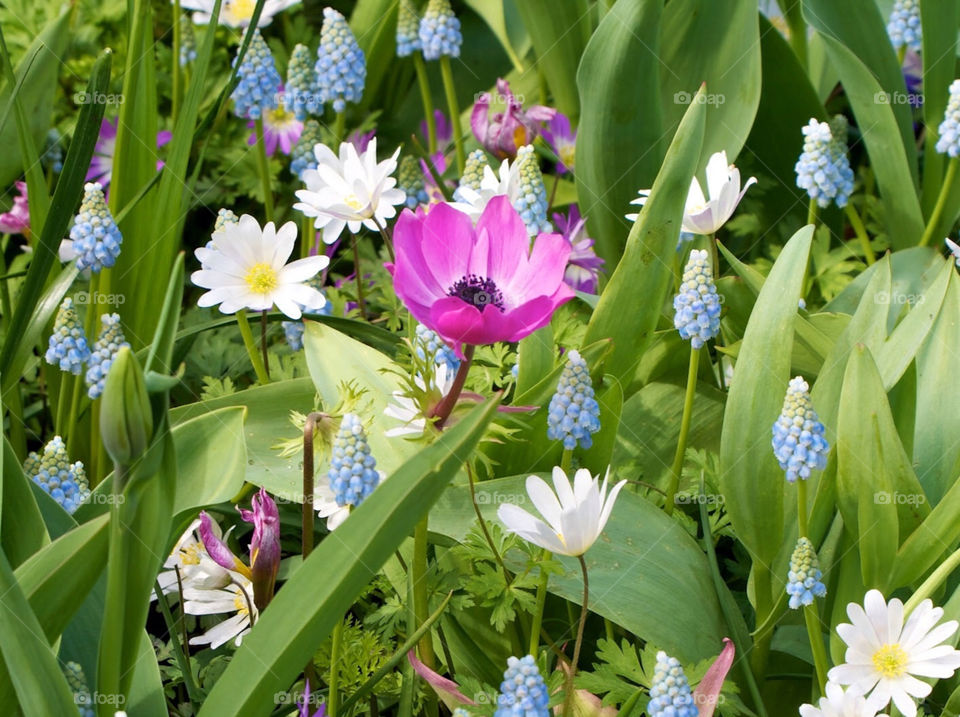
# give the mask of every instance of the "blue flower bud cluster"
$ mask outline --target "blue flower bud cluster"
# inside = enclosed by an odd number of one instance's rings
[[[316,115],[322,112],[322,106],[316,80],[316,73],[310,50],[306,45],[298,43],[292,51],[288,65],[286,82],[284,90],[285,106],[293,113],[297,120],[304,121],[308,115]]]
[[[436,60],[443,56],[454,57],[459,57],[462,40],[459,21],[452,10],[449,0],[430,0],[420,22],[419,34],[424,60]]]
[[[476,149],[469,153],[466,160],[464,171],[457,188],[454,192],[453,197],[456,201],[463,201],[462,197],[459,193],[460,187],[465,187],[476,191],[480,190],[485,168],[489,166],[489,164],[486,153],[481,149]]]
[[[61,370],[77,375],[81,374],[84,364],[89,360],[90,351],[80,319],[74,307],[72,298],[68,297],[62,301],[56,317],[53,331],[49,338],[45,359],[48,364],[59,366]]]
[[[675,313],[674,323],[682,338],[691,342],[692,348],[698,349],[719,333],[721,306],[714,281],[708,252],[704,250],[692,250],[685,268],[679,293],[675,296],[673,304]]]
[[[308,119],[304,124],[302,133],[291,154],[291,162],[290,167],[291,173],[301,179],[305,170],[317,168],[318,164],[314,150],[315,145],[322,143],[321,127],[315,119]]]
[[[417,356],[424,361],[428,356],[433,357],[435,365],[445,364],[448,369],[448,375],[453,376],[460,367],[461,362],[454,350],[441,339],[437,333],[423,325],[416,325],[414,345]]]
[[[532,655],[528,655],[522,658],[512,656],[507,660],[508,667],[503,676],[494,717],[549,717],[549,692]]]
[[[88,389],[88,396],[92,399],[96,399],[102,394],[106,377],[119,350],[123,347],[129,347],[129,343],[125,339],[121,326],[119,313],[101,315],[101,330],[90,357],[85,379]]]
[[[547,218],[548,198],[538,160],[532,145],[525,145],[518,149],[517,156],[518,190],[512,204],[523,220],[531,237],[541,233],[552,232],[553,228]]]
[[[358,103],[362,98],[366,76],[365,56],[342,14],[329,7],[323,10],[324,19],[321,29],[321,36],[315,68],[321,103],[332,103],[334,111],[338,113],[345,111],[347,101]]]
[[[557,388],[549,404],[547,422],[547,435],[550,440],[562,440],[565,449],[572,450],[579,444],[584,450],[592,446],[592,434],[600,430],[599,406],[596,400],[587,364],[578,351],[570,350],[567,355],[567,362],[561,374]]]
[[[44,447],[42,456],[35,452],[30,453],[23,467],[25,476],[38,485],[68,512],[72,514],[77,508],[91,494],[82,462],[70,462],[65,445],[60,436],[56,436]]]
[[[419,162],[414,156],[406,155],[400,162],[398,173],[397,187],[406,193],[406,206],[411,209],[415,209],[420,204],[425,204],[429,202],[429,197],[426,191],[423,175]]]
[[[800,537],[791,558],[786,591],[789,596],[789,608],[798,609],[804,606],[813,604],[815,597],[824,597],[827,589],[821,580],[822,576],[814,546],[808,538]]]
[[[81,270],[89,269],[92,273],[98,273],[104,268],[112,267],[120,253],[123,239],[119,229],[107,206],[101,184],[94,182],[85,184],[84,189],[84,196],[69,235],[73,243],[73,248],[77,255],[77,267]]]
[[[660,650],[657,654],[656,664],[652,686],[650,690],[650,700],[647,706],[647,714],[651,717],[697,717],[698,711],[686,676],[682,667],[677,659],[670,657],[664,652]]]
[[[422,46],[419,35],[420,18],[411,0],[400,0],[399,4],[396,37],[396,57],[406,57],[417,51],[421,50]]]
[[[953,158],[960,156],[960,78],[952,82],[949,88],[949,98],[943,121],[939,126],[938,131],[939,136],[935,146],[937,153],[946,154]]]
[[[898,50],[904,46],[916,52],[920,52],[922,47],[922,39],[920,9],[919,0],[896,0],[887,25],[887,31],[894,48]]]
[[[237,117],[256,120],[262,117],[265,112],[276,109],[282,82],[270,49],[260,33],[259,29],[255,29],[249,46],[238,71],[239,81],[231,96],[234,102],[234,112]]]
[[[798,187],[806,191],[809,197],[817,202],[820,207],[828,207],[832,200],[841,208],[845,206],[854,188],[854,177],[846,152],[846,121],[835,118],[831,123],[822,122],[812,119],[802,130],[805,139],[802,152],[795,166]]]
[[[772,444],[775,456],[788,482],[809,478],[812,470],[821,470],[825,468],[830,447],[824,435],[825,429],[812,405],[808,384],[798,375],[789,382],[781,414],[773,425],[772,431],[773,435]]]
[[[356,507],[371,494],[380,481],[379,473],[376,469],[376,462],[370,451],[369,444],[359,416],[348,412],[343,417],[333,442],[331,464],[328,474],[330,485],[338,505]]]

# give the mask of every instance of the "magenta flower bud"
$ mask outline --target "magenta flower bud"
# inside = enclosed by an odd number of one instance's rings
[[[490,117],[489,110],[491,99],[490,93],[482,93],[475,103],[471,115],[471,128],[475,136],[484,148],[501,159],[515,157],[519,147],[532,143],[539,133],[542,123],[552,120],[557,110],[545,106],[535,105],[524,109],[522,101],[513,94],[507,81],[501,78],[497,82],[497,93],[500,99],[506,106],[504,112],[499,112]]]
[[[252,498],[252,510],[240,509],[241,518],[255,526],[249,547],[252,579],[254,590],[254,601],[259,610],[263,610],[272,598],[281,554],[279,530],[279,514],[276,504],[263,488]]]
[[[198,528],[199,535],[208,554],[217,564],[228,570],[237,572],[251,579],[251,571],[242,561],[237,558],[221,538],[219,528],[204,510],[200,512],[200,524]]]

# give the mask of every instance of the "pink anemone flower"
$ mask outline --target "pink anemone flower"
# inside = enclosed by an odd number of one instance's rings
[[[564,282],[564,273],[571,250],[571,244],[559,234],[541,233],[531,248],[524,223],[505,196],[497,196],[490,200],[475,227],[468,215],[445,204],[435,205],[429,212],[417,214],[405,209],[394,228],[396,263],[387,267],[393,274],[395,292],[414,317],[450,343],[462,358],[464,346],[517,341],[549,323],[555,310],[575,295]]]

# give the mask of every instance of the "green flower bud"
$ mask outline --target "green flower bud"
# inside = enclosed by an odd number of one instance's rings
[[[145,453],[153,433],[152,415],[142,370],[129,347],[123,347],[118,352],[106,378],[101,407],[100,423],[101,437],[108,453],[116,464],[128,466]]]

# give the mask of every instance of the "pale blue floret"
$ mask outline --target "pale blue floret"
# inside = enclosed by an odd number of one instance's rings
[[[503,676],[494,717],[549,717],[549,695],[547,687],[532,656],[528,655],[522,658],[512,656],[507,660],[508,667]]]
[[[809,197],[817,202],[820,207],[828,207],[832,200],[841,208],[845,206],[854,188],[854,177],[846,152],[846,120],[839,114],[829,123],[812,119],[802,130],[805,139],[802,153],[795,166],[798,187],[806,191]]]
[[[419,162],[415,157],[408,155],[401,160],[398,171],[397,187],[406,193],[406,206],[411,209],[415,209],[420,204],[426,204],[430,201],[426,189],[423,174]]]
[[[484,168],[490,166],[485,152],[481,149],[476,149],[469,153],[466,160],[464,171],[457,188],[453,194],[454,201],[465,201],[460,193],[460,188],[465,187],[479,192],[484,174]]]
[[[102,394],[106,377],[117,353],[122,347],[129,347],[129,343],[125,339],[121,326],[119,313],[101,315],[101,330],[90,357],[85,379],[88,389],[88,396],[92,399],[96,399]]]
[[[420,21],[415,8],[410,0],[400,0],[399,4],[396,37],[396,56],[401,57],[406,57],[421,49],[422,47],[419,35],[419,27]]]
[[[321,103],[331,103],[335,112],[340,113],[346,109],[346,102],[358,103],[362,98],[366,76],[365,56],[344,17],[339,12],[328,7],[323,10],[324,17],[315,70]]]
[[[282,321],[281,324],[284,331],[285,338],[292,352],[300,351],[303,347],[302,337],[304,332],[305,326],[302,320],[296,321]],[[321,309],[317,310],[302,306],[301,309],[306,312],[328,316],[332,314],[332,305],[328,300]]]
[[[82,462],[70,463],[66,448],[60,436],[56,436],[44,447],[42,456],[34,451],[30,453],[23,467],[25,476],[38,485],[69,513],[73,513],[77,508],[91,494]]]
[[[572,450],[579,444],[584,450],[592,446],[592,435],[600,429],[599,406],[594,397],[594,391],[586,361],[575,349],[567,353],[567,362],[561,374],[556,391],[550,401],[547,420],[547,435],[550,440],[562,440],[565,449]]]
[[[553,228],[547,218],[548,198],[538,160],[532,145],[526,145],[519,148],[517,153],[518,187],[516,197],[513,201],[513,207],[520,214],[530,236],[536,236],[541,233],[553,232]]]
[[[45,359],[48,364],[60,366],[60,370],[79,375],[90,356],[90,351],[83,328],[82,324],[74,307],[72,298],[68,297],[63,300],[56,317],[53,331],[49,338]]]
[[[44,167],[49,169],[54,173],[59,173],[62,169],[64,155],[63,154],[62,138],[59,131],[55,128],[51,128],[48,132],[45,139],[45,148],[43,154],[40,158]]]
[[[381,478],[376,468],[376,462],[371,453],[365,432],[360,419],[356,414],[348,413],[343,416],[339,429],[333,441],[331,462],[328,478],[338,506],[358,506],[375,490]]]
[[[650,700],[647,706],[647,714],[651,717],[697,717],[698,711],[687,678],[681,665],[677,659],[670,657],[664,652],[660,650],[657,654],[653,683],[650,690]]]
[[[417,325],[415,332],[414,348],[419,358],[424,361],[428,356],[433,358],[435,365],[445,364],[448,369],[448,375],[453,376],[459,368],[461,363],[454,350],[441,339],[437,333],[422,325]]]
[[[79,717],[94,717],[95,713],[93,708],[96,704],[93,699],[88,687],[85,675],[82,668],[77,662],[69,661],[62,666],[62,670],[73,694],[73,700],[77,707]]]
[[[679,293],[675,296],[673,304],[675,313],[674,322],[675,326],[684,340],[690,340],[692,348],[698,349],[719,333],[721,306],[714,281],[708,253],[704,250],[692,250],[685,268]]]
[[[322,142],[322,135],[320,125],[316,120],[308,119],[304,124],[302,133],[291,154],[292,159],[290,166],[291,173],[300,179],[306,169],[316,169],[318,164],[314,150],[314,147]]]
[[[316,75],[314,65],[309,48],[305,45],[297,43],[292,52],[288,65],[287,78],[284,90],[284,105],[295,115],[296,119],[303,121],[310,115],[315,115],[322,112],[322,105],[316,81]]]
[[[919,0],[896,0],[887,25],[887,31],[894,48],[898,50],[904,46],[915,52],[920,52],[922,47],[922,39],[920,9]]]
[[[798,479],[808,479],[813,469],[821,470],[825,468],[830,447],[824,435],[825,429],[811,403],[808,385],[799,375],[790,381],[785,397],[782,411],[772,429],[773,436],[772,443],[774,453],[789,482],[794,482]]]
[[[939,137],[936,144],[936,152],[946,154],[953,158],[960,156],[960,79],[953,81],[949,88],[949,98],[943,121],[939,126],[938,131]]]
[[[83,199],[69,236],[73,243],[73,248],[77,256],[77,267],[81,270],[89,270],[94,273],[113,266],[121,250],[122,236],[112,215],[107,207],[101,185],[95,182],[85,184]]]
[[[810,540],[805,537],[800,537],[791,557],[786,592],[790,595],[789,604],[790,609],[798,609],[804,606],[813,604],[815,597],[824,597],[826,593],[826,586],[821,581],[822,573],[819,567],[817,554]]]
[[[453,12],[448,0],[430,0],[419,25],[419,34],[424,60],[436,60],[443,56],[454,57],[459,57],[462,40],[460,29],[460,22]]]
[[[234,112],[237,117],[255,120],[261,118],[265,112],[276,109],[279,102],[279,94],[282,82],[271,52],[258,30],[254,30],[251,42],[238,71],[238,83],[231,96],[234,102]]]

